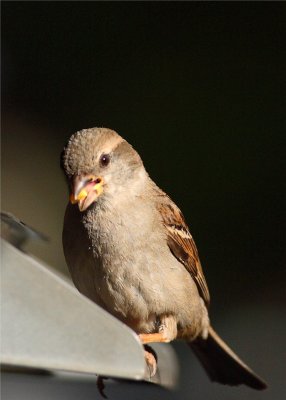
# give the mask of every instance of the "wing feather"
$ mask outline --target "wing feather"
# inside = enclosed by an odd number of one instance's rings
[[[209,305],[210,299],[209,291],[207,285],[199,258],[197,248],[183,216],[183,215],[179,209],[166,194],[163,198],[162,194],[158,203],[158,209],[162,217],[162,221],[165,227],[167,235],[169,248],[172,253],[184,266],[191,275],[197,285],[199,292],[207,306]]]

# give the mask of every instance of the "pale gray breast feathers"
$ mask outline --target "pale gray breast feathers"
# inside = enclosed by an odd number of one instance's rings
[[[143,198],[138,197],[126,205],[102,209],[92,209],[83,215],[79,212],[75,206],[68,206],[63,237],[64,247],[67,261],[75,284],[82,293],[127,323],[133,319],[148,320],[151,315],[158,315],[166,313],[173,313],[178,315],[181,325],[188,325],[194,314],[194,309],[198,307],[200,301],[196,286],[189,274],[180,262],[173,256],[168,247],[164,230],[153,203]]]

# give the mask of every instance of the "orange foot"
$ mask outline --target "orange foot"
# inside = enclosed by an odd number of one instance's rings
[[[149,349],[147,351],[146,349],[144,353],[146,364],[148,369],[148,373],[150,379],[151,378],[156,374],[157,368],[157,362],[155,354],[149,346],[147,346],[145,347]]]

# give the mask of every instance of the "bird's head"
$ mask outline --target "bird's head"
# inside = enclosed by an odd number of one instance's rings
[[[106,128],[93,128],[81,130],[72,135],[63,151],[61,161],[62,167],[69,183],[70,193],[70,202],[78,205],[80,211],[84,211],[92,205],[101,199],[108,198],[115,198],[124,192],[128,195],[130,187],[135,189],[146,174],[141,158],[131,145],[115,132]]]

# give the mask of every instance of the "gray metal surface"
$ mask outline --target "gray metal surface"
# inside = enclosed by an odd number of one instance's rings
[[[6,364],[46,369],[51,370],[56,369],[99,374],[109,376],[133,379],[144,379],[145,365],[142,346],[134,332],[83,296],[66,280],[32,257],[20,251],[5,241],[1,239],[2,255],[2,299],[1,303],[2,311],[2,347],[1,362]]]
[[[46,400],[104,400],[97,387],[97,378],[89,375],[67,374],[58,373],[47,375],[40,375],[13,373],[3,372],[1,382],[1,392],[3,400]],[[124,400],[128,399],[145,400],[169,400],[181,398],[177,393],[166,389],[154,384],[140,381],[132,381],[107,379],[109,380],[104,380],[104,387],[103,394],[110,400]],[[184,398],[191,398],[189,396]]]
[[[42,233],[29,226],[12,214],[8,212],[2,211],[1,214],[1,237],[5,239],[11,243],[17,248],[22,249],[26,242],[30,240],[37,240],[48,241],[48,237]]]

